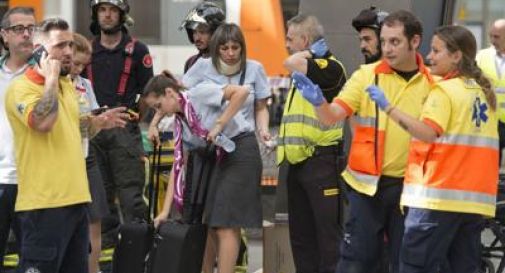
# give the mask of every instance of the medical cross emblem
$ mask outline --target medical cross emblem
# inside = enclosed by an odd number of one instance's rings
[[[481,103],[480,98],[476,98],[473,107],[472,121],[475,122],[476,127],[480,127],[482,121],[483,123],[487,122],[488,118],[487,114],[486,113],[488,109],[488,107],[486,103]]]

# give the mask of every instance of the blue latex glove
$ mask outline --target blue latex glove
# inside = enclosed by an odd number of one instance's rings
[[[390,104],[386,97],[385,96],[383,90],[378,87],[379,86],[374,85],[370,85],[366,90],[368,93],[371,99],[378,105],[380,109],[384,111],[389,105]]]
[[[305,75],[299,72],[294,72],[292,75],[294,85],[300,92],[302,96],[314,106],[320,106],[325,100],[325,99],[319,86],[315,84]]]
[[[311,54],[315,57],[323,57],[326,53],[329,50],[326,42],[324,38],[322,38],[318,40],[311,45],[310,50]]]

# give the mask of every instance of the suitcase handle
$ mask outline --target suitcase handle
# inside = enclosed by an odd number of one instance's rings
[[[149,177],[149,192],[148,211],[149,213],[147,221],[148,223],[152,224],[153,220],[157,213],[157,202],[159,190],[161,155],[162,151],[162,147],[160,144],[158,147],[154,147],[152,155],[152,160],[150,164]],[[156,176],[156,182],[154,181]]]

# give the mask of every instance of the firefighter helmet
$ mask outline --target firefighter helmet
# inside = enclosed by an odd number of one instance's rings
[[[188,37],[191,43],[194,43],[193,36],[193,31],[201,24],[208,25],[212,34],[217,28],[220,25],[224,22],[225,18],[225,13],[219,6],[212,2],[205,1],[198,4],[192,9],[189,12],[179,28],[181,31],[184,27],[186,29]]]
[[[130,8],[128,3],[127,0],[91,0],[90,3],[91,8],[94,9],[99,5],[105,3],[113,5],[119,8],[122,12],[127,13],[129,13],[129,8]]]
[[[112,5],[116,7],[120,10],[121,14],[121,19],[120,23],[119,28],[124,28],[123,25],[129,26],[133,26],[134,21],[130,15],[129,16],[130,7],[127,0],[90,0],[90,6],[92,13],[92,18],[90,28],[91,32],[96,35],[100,33],[100,28],[98,22],[97,13],[97,9],[100,4],[108,4]]]
[[[366,27],[374,29],[378,31],[381,29],[384,19],[390,14],[387,12],[379,9],[373,6],[370,7],[370,8],[362,10],[357,17],[352,20],[352,26],[359,32],[362,28]]]

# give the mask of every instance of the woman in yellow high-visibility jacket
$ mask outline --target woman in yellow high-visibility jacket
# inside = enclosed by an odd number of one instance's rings
[[[391,106],[379,88],[374,86],[367,89],[370,96],[389,117],[396,122],[414,137],[411,143],[408,164],[401,201],[402,205],[408,207],[400,261],[400,273],[426,273],[437,272],[442,262],[447,258],[452,272],[464,273],[477,272],[480,261],[480,235],[483,225],[483,217],[493,217],[495,212],[498,172],[498,142],[496,108],[496,99],[490,84],[474,61],[476,53],[476,42],[471,32],[461,26],[443,26],[436,30],[428,57],[431,63],[431,73],[444,78],[435,84],[424,105],[420,121]]]

